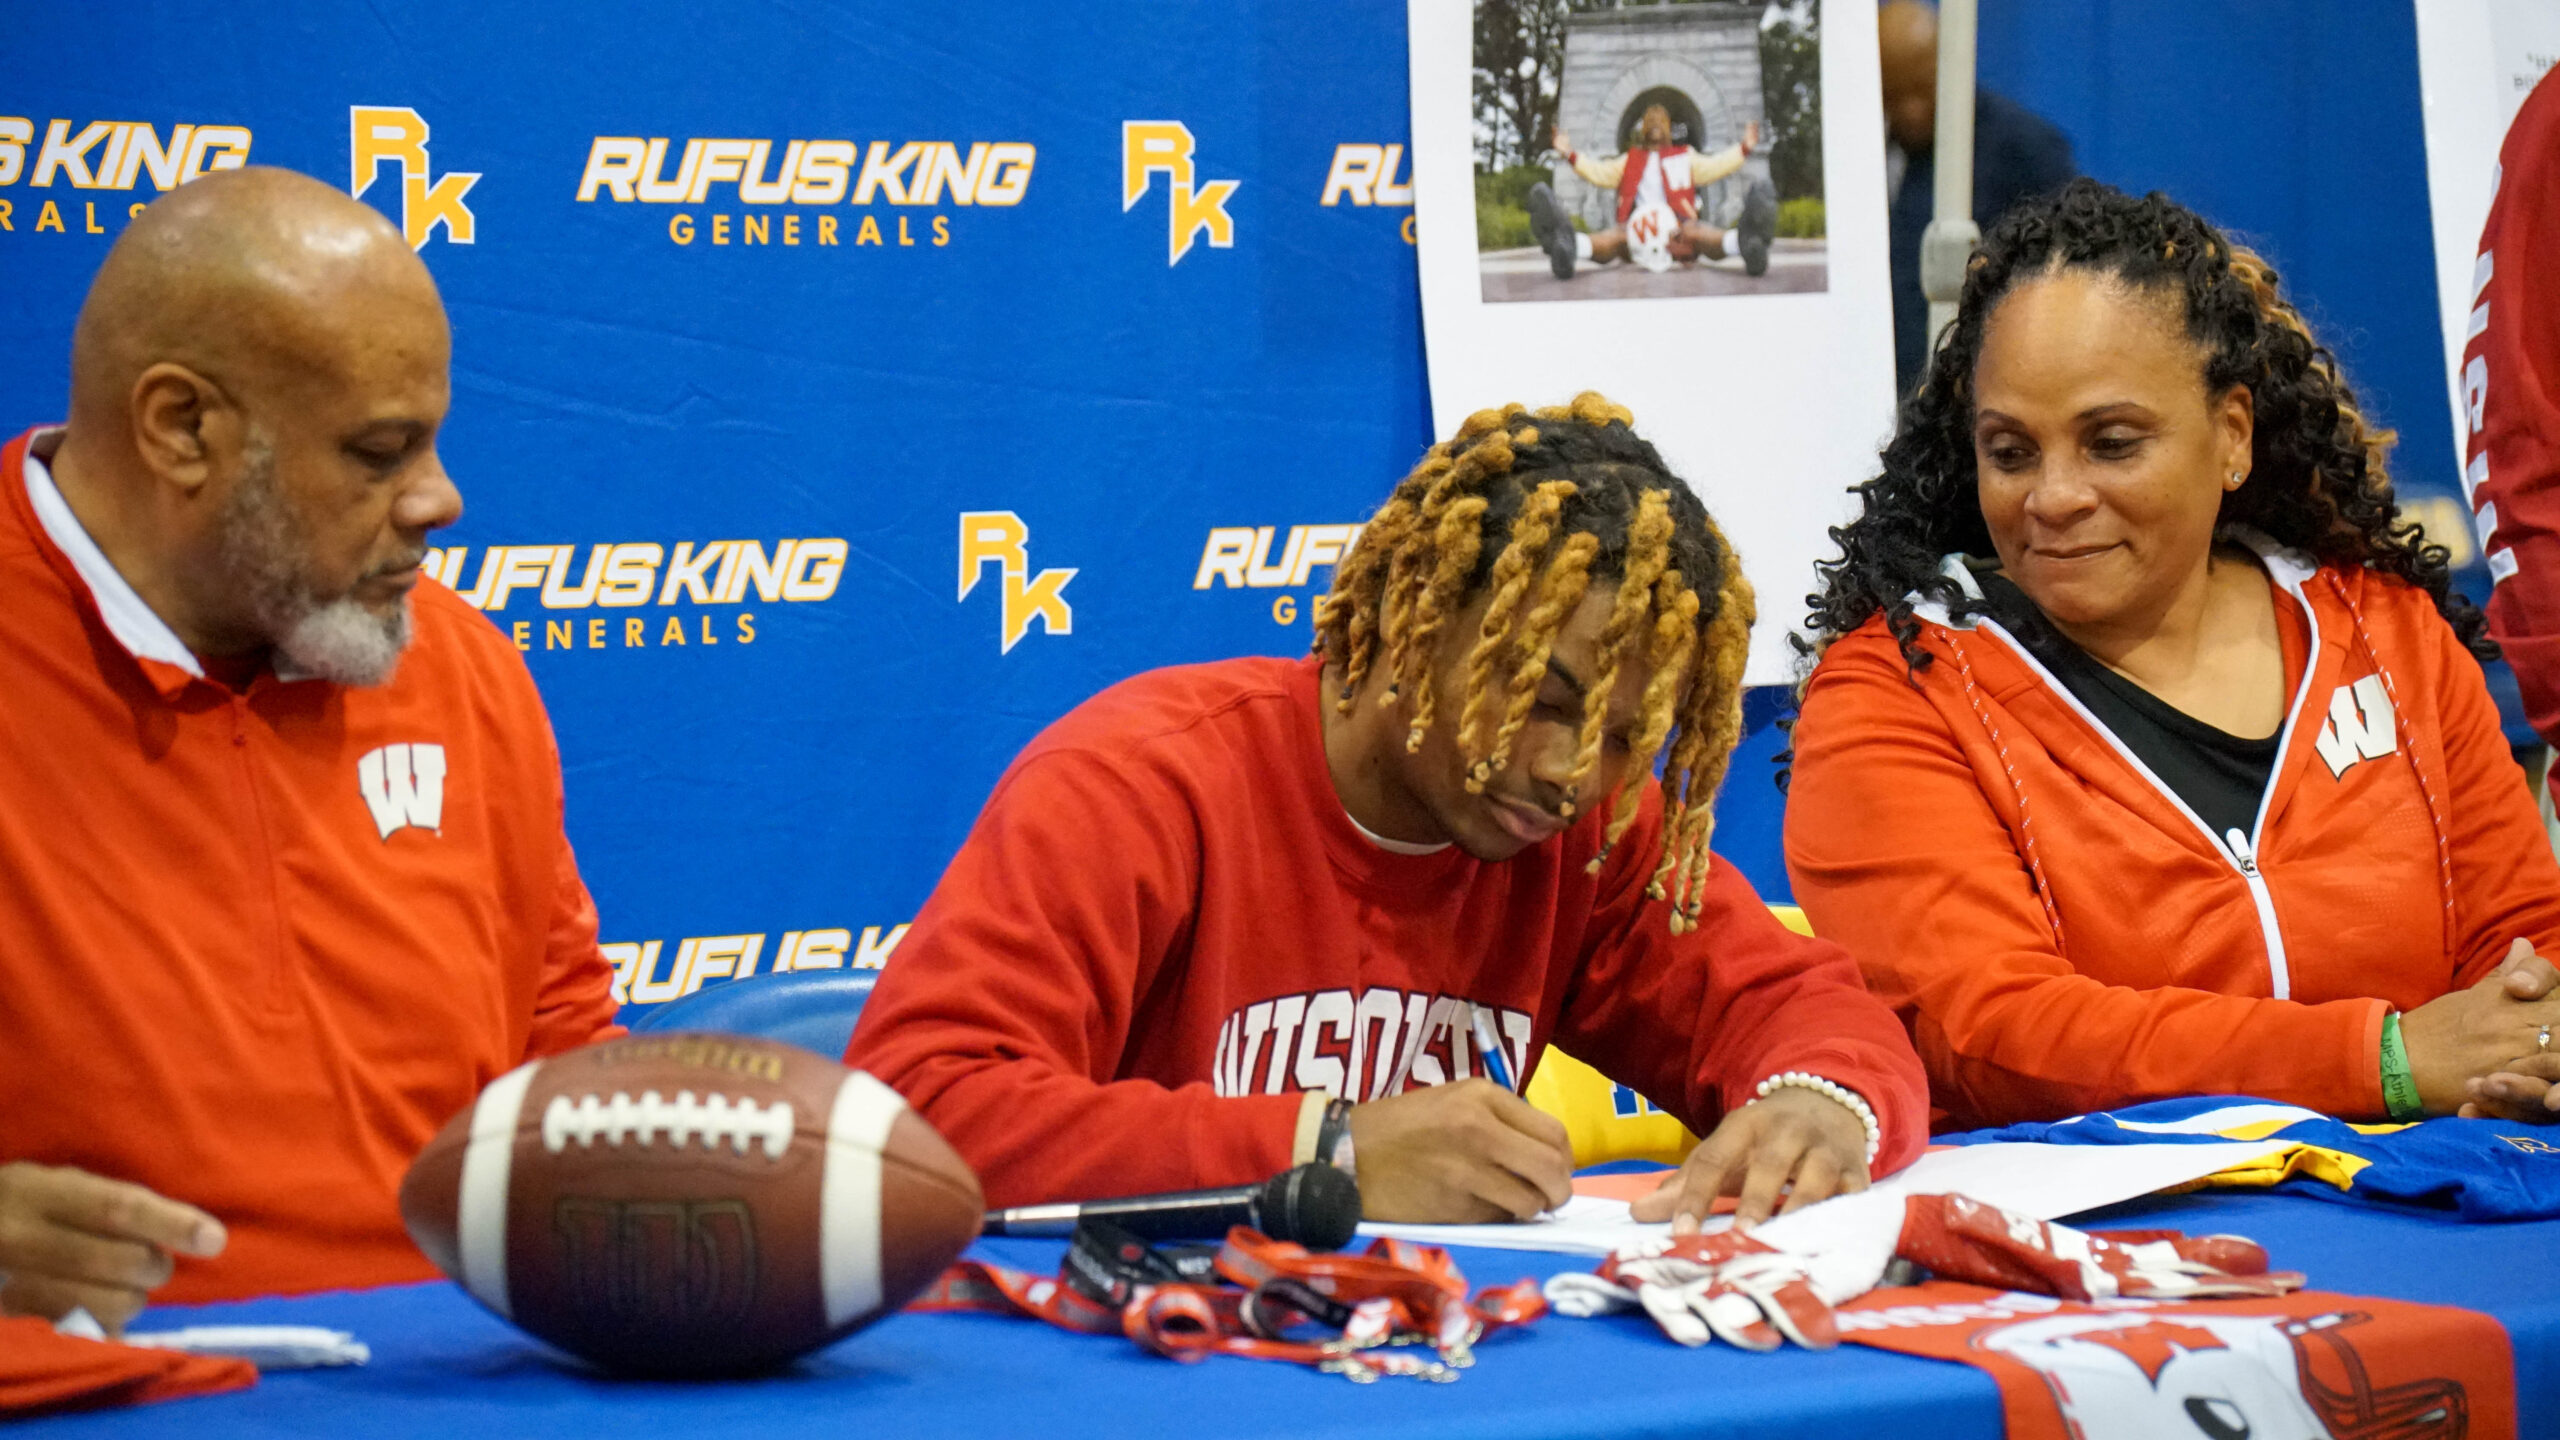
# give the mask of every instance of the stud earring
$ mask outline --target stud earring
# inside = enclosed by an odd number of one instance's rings
[[[2245,471],[2236,470],[2231,473],[2229,482],[2225,489],[2236,490],[2245,482],[2247,475]]]

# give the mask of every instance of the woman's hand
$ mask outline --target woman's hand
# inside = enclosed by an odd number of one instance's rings
[[[2494,1073],[2468,1081],[2466,1102],[2458,1112],[2463,1118],[2488,1118],[2528,1124],[2560,1124],[2560,1049],[2514,1058]]]
[[[2522,1121],[2533,1110],[2543,1122],[2560,1120],[2560,1112],[2543,1107],[2544,1090],[2560,1077],[2560,1068],[2518,1070],[2525,1056],[2540,1060],[2545,1027],[2560,1027],[2560,972],[2522,939],[2517,939],[2497,971],[2464,990],[2447,994],[2403,1014],[2400,1029],[2422,1105],[2428,1115],[2446,1115],[2493,1106],[2500,1117]]]

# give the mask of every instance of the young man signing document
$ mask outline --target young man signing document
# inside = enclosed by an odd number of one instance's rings
[[[1249,658],[1149,672],[1104,691],[1051,726],[1010,767],[878,986],[847,1055],[904,1093],[977,1167],[992,1205],[1243,1184],[1317,1157],[1354,1168],[1369,1219],[1458,1223],[1532,1216],[1567,1199],[1572,1162],[1564,1128],[1492,1077],[1526,1076],[1551,1042],[1652,1098],[1707,1138],[1636,1214],[1690,1227],[1727,1193],[1748,1221],[1854,1189],[1918,1155],[1927,1113],[1922,1069],[1903,1033],[1838,947],[1787,932],[1709,843],[1712,798],[1737,738],[1752,594],[1731,549],[1697,499],[1614,405],[1586,394],[1567,408],[1478,412],[1398,486],[1341,563],[1307,659]],[[1476,1035],[1480,1016],[1504,1063],[1488,1066]]]

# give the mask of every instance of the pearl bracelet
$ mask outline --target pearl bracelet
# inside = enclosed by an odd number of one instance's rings
[[[1832,1099],[1856,1114],[1865,1132],[1865,1161],[1871,1168],[1880,1150],[1881,1140],[1880,1129],[1874,1113],[1865,1100],[1853,1091],[1830,1080],[1807,1072],[1791,1071],[1771,1076],[1758,1084],[1755,1099],[1765,1099],[1778,1089],[1790,1087],[1808,1089]]]

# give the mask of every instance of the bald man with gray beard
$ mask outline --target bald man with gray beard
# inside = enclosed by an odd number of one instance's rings
[[[100,266],[73,334],[70,417],[0,448],[0,949],[0,1309],[58,1317],[78,1307],[117,1330],[151,1297],[187,1302],[428,1278],[435,1272],[402,1231],[395,1192],[409,1158],[490,1079],[528,1060],[617,1033],[594,911],[563,832],[560,766],[541,700],[511,640],[419,568],[428,534],[462,512],[435,445],[448,403],[450,332],[430,275],[383,216],[316,180],[253,167],[194,180],[140,212]]]

